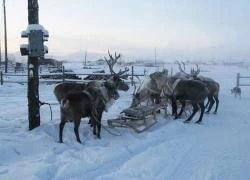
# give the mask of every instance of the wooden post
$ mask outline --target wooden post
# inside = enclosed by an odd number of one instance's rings
[[[40,114],[39,95],[39,83],[38,68],[39,64],[38,63],[39,57],[33,57],[29,56],[28,59],[28,109],[29,115],[28,113],[29,119],[29,129],[31,130],[39,126],[40,126]],[[28,0],[28,20],[29,24],[39,24],[38,13],[38,8],[39,10],[38,4],[38,0]]]
[[[65,70],[63,65],[62,68],[62,81],[65,82]]]
[[[131,84],[133,87],[134,83],[134,66],[132,66],[132,71]]]
[[[3,85],[3,72],[1,70],[0,74],[1,78],[0,76],[1,81],[1,85]]]
[[[240,73],[237,73],[236,88],[237,87],[238,89],[239,85],[240,77]]]

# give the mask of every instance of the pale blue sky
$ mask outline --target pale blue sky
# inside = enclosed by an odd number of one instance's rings
[[[229,58],[250,59],[250,0],[104,0],[39,0],[39,7],[40,22],[50,33],[48,45],[51,54],[70,53],[87,49],[92,52],[105,52],[109,49],[119,51],[119,52],[141,56],[143,55],[148,56],[152,55],[155,47],[157,47],[159,56],[174,58]],[[26,28],[27,24],[27,0],[6,0],[8,27],[9,51],[14,52],[19,51],[19,44],[23,42],[20,37],[20,32]]]

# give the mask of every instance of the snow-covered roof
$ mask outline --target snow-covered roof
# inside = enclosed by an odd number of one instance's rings
[[[38,24],[29,24],[26,30],[26,32],[29,32],[35,30],[40,30],[45,31],[44,27],[42,25]]]

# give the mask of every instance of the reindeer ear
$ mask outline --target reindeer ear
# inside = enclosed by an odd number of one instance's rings
[[[156,76],[156,72],[151,74],[148,76],[152,79]]]
[[[167,69],[163,69],[162,73],[163,71],[163,75],[164,74],[168,75],[168,70]]]

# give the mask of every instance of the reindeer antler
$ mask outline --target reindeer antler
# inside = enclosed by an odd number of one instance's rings
[[[115,58],[113,58],[113,57],[110,53],[108,49],[109,60],[108,61],[106,57],[104,57],[104,58],[107,63],[109,67],[110,73],[112,74],[116,74],[113,69],[113,67],[117,62],[117,61],[121,56],[121,54],[118,54],[118,57],[115,51]]]
[[[116,64],[118,60],[121,56],[120,52],[117,56],[116,51],[115,54],[115,59],[112,55],[112,53],[111,55],[108,49],[109,60],[108,61],[106,57],[104,57],[104,58],[107,63],[109,67],[110,72],[112,75],[116,75],[120,76],[126,72],[130,71],[128,70],[130,69],[126,67],[124,71],[122,71],[120,70],[117,74],[113,69],[114,65]]]
[[[189,74],[185,72],[185,63],[182,61],[181,63],[178,61],[175,62],[178,64],[179,68],[180,71],[186,75],[190,75]],[[181,64],[183,65],[184,69],[182,68]]]
[[[116,74],[119,76],[120,76],[125,73],[129,71],[129,68],[127,67],[126,66],[124,71],[121,71],[121,70]]]
[[[196,64],[196,71],[193,67],[191,70],[191,75],[197,77],[200,72],[200,66],[199,68],[198,64]]]

